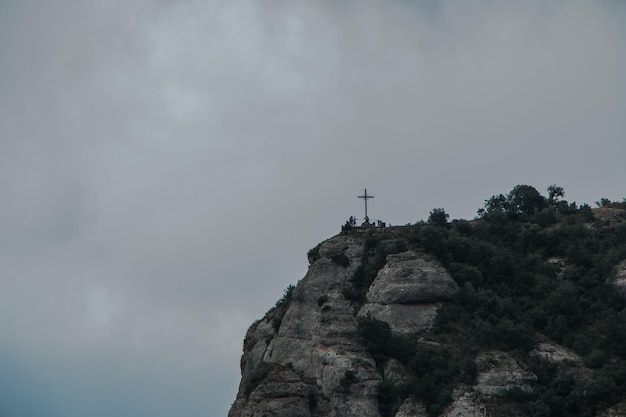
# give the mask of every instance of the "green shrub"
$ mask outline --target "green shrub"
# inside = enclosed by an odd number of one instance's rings
[[[358,328],[359,334],[363,339],[368,352],[377,360],[377,363],[382,363],[389,353],[392,348],[392,334],[390,326],[387,322],[379,320],[368,315],[369,316],[358,318]]]
[[[443,227],[448,227],[448,220],[449,216],[443,208],[436,208],[431,211],[428,219],[428,223],[436,226]]]
[[[350,386],[355,383],[358,382],[358,378],[355,371],[353,370],[346,370],[343,377],[340,379],[339,383],[345,393],[349,393]]]
[[[320,255],[319,250],[321,245],[317,245],[317,246],[309,250],[307,254],[307,258],[308,258],[310,263],[312,263],[319,259],[320,257]]]
[[[585,365],[593,369],[597,369],[603,367],[607,360],[607,354],[605,351],[597,349],[593,349],[590,354],[585,357]]]
[[[395,416],[398,409],[402,402],[408,395],[408,391],[407,386],[397,385],[389,381],[383,381],[377,386],[378,392],[377,394],[378,408],[381,417],[391,417]]]
[[[290,285],[284,290],[282,298],[277,301],[275,306],[267,314],[272,316],[272,326],[277,333],[282,323],[285,314],[292,300],[293,292],[295,288],[293,285]]]
[[[379,240],[381,239],[373,237],[368,237],[365,241],[363,254],[360,265],[356,269],[348,284],[342,291],[345,298],[360,305],[364,302],[368,290],[380,270],[386,263],[387,255],[403,252],[408,249],[408,242],[404,239]]]

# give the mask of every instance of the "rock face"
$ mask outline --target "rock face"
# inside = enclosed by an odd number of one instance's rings
[[[443,414],[444,417],[481,417],[505,415],[509,415],[510,409],[503,413],[495,412],[486,405],[490,399],[505,394],[509,389],[518,388],[524,391],[531,391],[530,383],[537,379],[535,375],[522,369],[518,363],[509,355],[503,352],[487,352],[479,355],[476,361],[479,371],[476,385],[471,387],[465,386],[458,388],[453,393],[453,401]]]
[[[481,403],[478,395],[470,390],[462,389],[457,389],[453,394],[453,402],[444,413],[444,417],[488,417],[486,406]]]
[[[379,409],[379,393],[383,386],[401,387],[419,383],[414,374],[399,361],[392,359],[377,363],[359,334],[359,318],[372,318],[386,322],[393,333],[404,336],[414,344],[437,344],[423,340],[424,331],[431,327],[441,306],[455,296],[459,288],[446,269],[434,259],[397,242],[397,238],[380,241],[398,249],[378,259],[373,277],[359,297],[355,298],[355,277],[365,266],[372,268],[369,260],[375,255],[366,238],[350,235],[341,235],[324,242],[309,253],[309,270],[293,290],[261,319],[254,323],[246,334],[241,365],[242,378],[236,399],[227,417],[429,417],[426,406],[411,396],[401,397],[391,408]],[[457,385],[451,393],[452,401],[440,414],[445,417],[492,417],[522,415],[508,405],[503,406],[496,400],[512,389],[518,392],[530,392],[537,377],[522,366],[508,352],[481,352],[475,359],[475,379],[472,385]],[[569,378],[578,381],[591,380],[576,353],[543,338],[530,354],[553,363],[565,362],[571,366]],[[626,280],[626,260],[617,267],[615,285]],[[623,415],[624,405],[620,404],[600,415],[605,417]],[[576,389],[588,389],[581,382]]]
[[[393,304],[410,305],[425,303],[432,303],[451,299],[458,290],[458,286],[445,269],[422,254],[409,251],[387,256],[387,263],[380,271],[369,289],[367,296],[368,302],[389,305]]]
[[[513,388],[518,388],[524,391],[531,391],[530,384],[538,378],[535,375],[527,371],[523,370],[515,360],[507,354],[502,352],[488,352],[480,355],[476,361],[478,366],[479,372],[477,379],[477,384],[474,388],[474,390],[486,396],[494,396],[503,394]]]
[[[626,296],[626,260],[623,260],[615,266],[613,276],[611,282],[618,292],[624,296]]]
[[[249,329],[244,344],[244,353],[241,361],[242,379],[238,396],[229,413],[229,417],[296,416],[332,416],[377,417],[377,385],[382,379],[376,369],[374,361],[359,341],[354,306],[341,294],[361,262],[364,242],[343,236],[326,241],[318,249],[317,259],[311,259],[309,270],[293,291],[290,303],[280,320],[280,326],[276,326],[278,309],[271,311]],[[262,371],[267,366],[274,367],[269,373]]]
[[[451,299],[459,290],[458,286],[445,269],[437,263],[421,254],[409,251],[398,254],[388,255],[386,264],[380,271],[367,292],[366,302],[358,313],[359,317],[370,315],[380,320],[388,322],[393,331],[405,334],[412,334],[431,326],[436,315],[437,308],[441,302]]]
[[[346,236],[339,236],[322,243],[311,257],[309,270],[293,291],[288,307],[283,313],[277,307],[251,326],[246,335],[241,363],[242,379],[238,396],[229,413],[229,417],[295,416],[362,417],[379,417],[377,396],[379,383],[386,377],[397,383],[408,382],[408,375],[399,362],[390,361],[382,372],[376,369],[375,361],[365,348],[359,336],[357,317],[367,315],[388,322],[394,331],[414,334],[431,325],[439,305],[450,298],[458,291],[458,287],[444,268],[435,261],[415,252],[405,252],[388,256],[387,261],[375,278],[360,309],[355,310],[355,301],[346,299],[344,291],[362,261],[365,241]],[[399,416],[425,416],[424,407],[418,402],[408,401],[399,410]]]
[[[570,362],[576,365],[582,365],[583,361],[576,353],[564,347],[552,342],[542,342],[537,344],[534,350],[530,354],[544,359],[553,363]]]
[[[422,404],[411,398],[406,399],[399,408],[395,416],[396,417],[428,417],[427,411]]]

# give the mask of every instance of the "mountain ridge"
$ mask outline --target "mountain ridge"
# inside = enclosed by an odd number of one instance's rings
[[[542,197],[530,186],[518,186],[507,195],[499,195],[487,200],[476,221],[448,220],[444,209],[434,209],[427,222],[392,228],[353,228],[323,242],[307,253],[310,265],[305,277],[285,291],[283,298],[247,331],[241,363],[242,381],[228,417],[368,417],[545,415],[612,416],[626,408],[626,302],[621,294],[626,265],[626,214],[620,204],[603,201],[603,206],[594,210],[559,200],[563,192]]]

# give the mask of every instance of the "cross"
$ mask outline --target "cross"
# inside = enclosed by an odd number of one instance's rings
[[[367,194],[367,189],[365,189],[364,194],[365,195],[359,196],[357,197],[360,198],[364,199],[365,205],[365,220],[368,221],[367,206],[367,200],[375,197]]]

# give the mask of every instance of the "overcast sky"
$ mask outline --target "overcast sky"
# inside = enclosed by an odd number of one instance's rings
[[[433,208],[444,208],[452,218],[472,219],[488,197],[527,183],[542,192],[552,183],[564,187],[567,201],[593,205],[602,197],[621,201],[626,195],[626,5],[623,1],[309,0],[57,0],[0,0],[0,399],[2,417],[170,417],[225,416],[237,390],[242,343],[246,328],[307,272],[307,250],[337,233],[349,215],[363,216],[362,200],[356,198],[366,188],[375,198],[369,202],[369,216],[399,225],[426,219]]]

